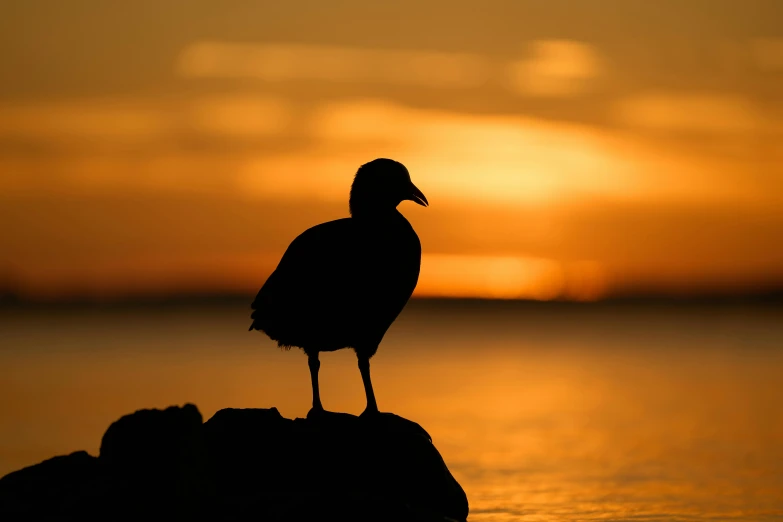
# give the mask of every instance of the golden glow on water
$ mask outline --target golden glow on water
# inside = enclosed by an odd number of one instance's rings
[[[548,308],[508,305],[467,310],[414,303],[391,329],[373,362],[374,382],[381,408],[417,421],[429,431],[453,473],[468,493],[473,521],[612,520],[634,518],[653,520],[758,520],[783,515],[783,395],[778,380],[783,367],[781,315],[778,309],[704,308]],[[183,308],[74,312],[65,309],[9,314],[1,319],[4,336],[0,357],[0,437],[0,474],[51,456],[83,448],[96,454],[104,429],[119,416],[136,409],[195,402],[206,418],[222,407],[278,407],[284,416],[304,416],[311,398],[305,357],[298,351],[282,352],[260,334],[246,332],[246,308]],[[327,409],[360,413],[364,398],[354,356],[349,350],[322,355],[322,396]]]

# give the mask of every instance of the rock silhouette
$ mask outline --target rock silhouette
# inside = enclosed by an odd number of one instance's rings
[[[465,520],[468,514],[467,496],[451,474],[425,431],[417,424],[389,413],[362,418],[346,414],[327,414],[308,419],[286,419],[275,409],[223,409],[202,425],[199,410],[191,404],[160,410],[142,410],[115,421],[103,436],[99,458],[82,451],[54,458],[0,478],[0,517],[3,521],[42,519],[73,520],[258,520],[262,521],[327,520],[433,521]]]

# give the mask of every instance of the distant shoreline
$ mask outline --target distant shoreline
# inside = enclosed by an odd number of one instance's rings
[[[612,306],[769,306],[775,307],[783,306],[783,289],[738,294],[724,293],[702,293],[685,295],[640,293],[614,296],[594,301],[579,301],[560,299],[545,301],[522,299],[492,299],[437,297],[413,297],[408,304],[408,308],[512,308],[517,307],[586,308]],[[255,296],[242,293],[197,293],[191,294],[123,296],[119,297],[74,296],[65,298],[33,299],[10,294],[0,294],[0,309],[70,308],[79,309],[112,308],[159,308],[189,306],[249,306]]]

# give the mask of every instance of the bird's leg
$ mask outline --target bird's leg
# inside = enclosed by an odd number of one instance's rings
[[[362,378],[365,390],[367,401],[367,406],[362,415],[369,414],[378,413],[378,409],[371,381],[370,372],[370,363],[368,357],[358,356],[358,365]]]
[[[310,371],[313,397],[312,404],[312,410],[322,412],[323,408],[320,397],[318,379],[318,375],[320,367],[320,363],[317,352],[313,355],[308,355],[308,364]]]

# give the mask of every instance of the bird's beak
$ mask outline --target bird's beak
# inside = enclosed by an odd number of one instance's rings
[[[404,199],[412,201],[427,208],[428,202],[425,196],[415,185],[411,184],[411,192],[409,196]]]

